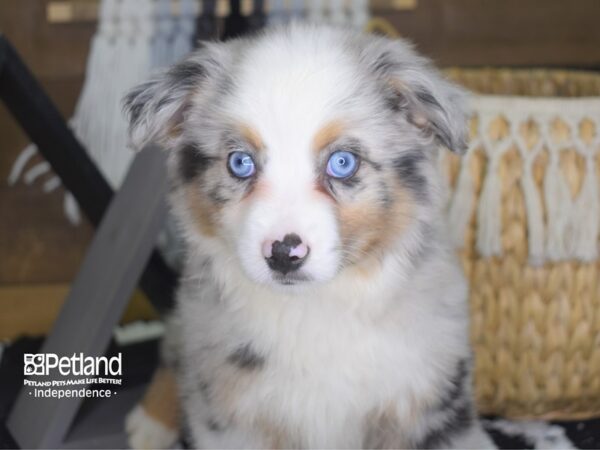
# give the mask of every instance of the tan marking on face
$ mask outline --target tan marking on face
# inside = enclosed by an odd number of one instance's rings
[[[244,139],[251,145],[252,145],[255,150],[259,151],[264,149],[264,144],[258,131],[248,125],[242,124],[240,127],[240,131]]]
[[[251,189],[250,189],[245,193],[243,198],[242,198],[241,202],[246,203],[251,202],[264,197],[268,195],[269,189],[269,185],[264,180],[259,178],[254,184]]]
[[[191,183],[189,187],[186,188],[185,197],[192,216],[199,231],[203,234],[210,237],[216,236],[216,231],[218,227],[218,218],[220,211],[220,207],[216,205],[205,197],[202,194],[194,183]]]
[[[313,138],[312,147],[315,152],[319,152],[320,151],[327,146],[332,143],[341,136],[345,128],[342,122],[338,120],[334,120],[329,122],[319,129]]]
[[[317,182],[314,187],[313,194],[316,199],[320,201],[324,199],[325,198],[326,200],[335,202],[335,198],[327,188],[325,188],[321,182]]]
[[[348,205],[340,204],[338,209],[340,225],[340,232],[345,253],[344,258],[347,262],[354,264],[361,262],[358,267],[374,267],[373,262],[379,259],[386,249],[406,228],[410,222],[414,205],[411,195],[397,183],[394,192],[394,203],[389,209],[374,201],[363,201]],[[370,269],[365,274],[371,273]]]

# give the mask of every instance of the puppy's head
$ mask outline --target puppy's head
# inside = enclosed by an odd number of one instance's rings
[[[426,59],[415,54],[407,44],[382,38],[357,35],[335,29],[295,26],[268,32],[248,40],[209,44],[181,63],[132,91],[126,99],[132,144],[137,147],[156,140],[170,152],[170,173],[174,191],[174,206],[186,230],[190,245],[227,257],[229,264],[239,264],[249,278],[261,284],[284,285],[328,281],[347,268],[368,267],[403,245],[415,247],[423,238],[437,199],[433,155],[439,143],[457,152],[465,148],[465,112],[462,92],[440,77]]]

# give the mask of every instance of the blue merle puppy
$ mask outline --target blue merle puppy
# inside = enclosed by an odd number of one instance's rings
[[[153,140],[168,151],[172,206],[187,242],[187,258],[168,339],[171,343],[167,356],[176,358],[176,378],[183,416],[197,448],[494,448],[480,426],[473,406],[466,283],[448,239],[443,214],[443,193],[435,162],[440,146],[459,152],[465,149],[467,112],[464,93],[441,76],[426,59],[416,54],[406,42],[319,26],[291,25],[245,39],[206,44],[183,62],[132,91],[126,100],[132,144],[138,148]],[[140,406],[128,420],[134,446],[167,446],[177,434],[171,430],[145,426],[157,421]]]

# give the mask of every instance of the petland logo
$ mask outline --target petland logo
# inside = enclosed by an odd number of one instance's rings
[[[70,357],[66,356],[60,357],[53,353],[42,353],[38,354],[24,354],[24,376],[45,376],[49,375],[56,370],[63,376],[121,376],[122,372],[122,353],[110,358],[104,357],[85,357],[82,353],[74,354]]]

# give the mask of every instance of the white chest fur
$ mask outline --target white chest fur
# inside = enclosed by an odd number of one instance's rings
[[[416,273],[407,284],[383,276],[365,288],[359,278],[343,280],[325,292],[314,291],[301,295],[278,295],[249,288],[217,293],[215,286],[191,284],[181,295],[197,294],[180,301],[179,315],[181,323],[187,384],[208,377],[220,393],[222,413],[249,427],[263,424],[272,434],[274,428],[296,437],[296,444],[317,447],[361,447],[368,415],[391,408],[402,423],[418,421],[418,410],[436,401],[440,384],[449,377],[459,359],[468,357],[465,290],[461,279],[451,265],[435,262],[426,272],[437,274],[428,278]],[[232,367],[230,355],[243,347],[259,359],[260,364],[243,368]],[[225,297],[218,301],[213,300],[215,296]]]

